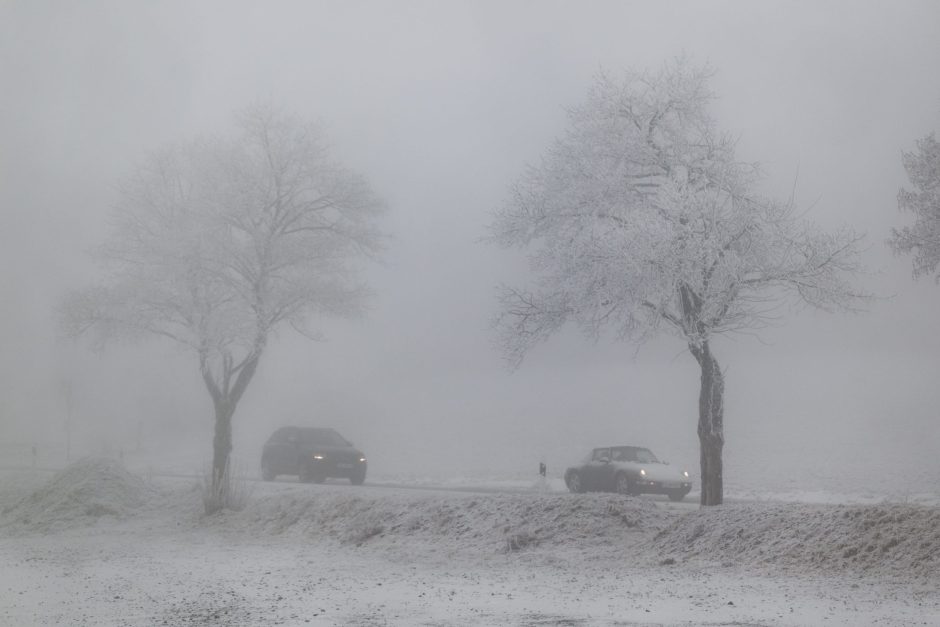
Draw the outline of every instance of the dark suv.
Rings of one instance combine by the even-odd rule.
[[[365,480],[367,465],[365,455],[331,428],[322,428],[287,426],[279,429],[273,433],[264,445],[261,462],[262,476],[265,481],[272,481],[279,475],[297,475],[300,481],[307,482],[322,483],[328,478],[348,478],[353,485],[361,485]]]

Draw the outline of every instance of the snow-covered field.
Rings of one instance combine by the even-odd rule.
[[[12,625],[799,625],[940,625],[940,506],[910,503],[841,504],[743,500],[702,511],[695,504],[608,495],[574,495],[521,483],[455,490],[374,483],[356,489],[343,482],[309,486],[289,481],[244,484],[251,493],[244,510],[204,517],[199,484],[191,478],[139,477],[112,461],[89,458],[59,473],[19,470],[0,470],[0,625]]]

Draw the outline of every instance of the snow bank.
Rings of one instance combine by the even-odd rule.
[[[58,530],[78,525],[88,525],[103,516],[125,517],[133,513],[150,500],[156,492],[140,478],[130,473],[117,461],[104,458],[86,458],[71,465],[54,475],[50,480],[27,496],[21,498],[1,511],[8,525],[39,531]]]
[[[490,495],[378,494],[358,495],[338,491],[273,496],[256,500],[240,513],[228,513],[214,523],[241,531],[255,531],[270,534],[298,533],[304,536],[324,537],[352,545],[405,543],[431,548],[438,546],[449,551],[515,552],[542,546],[608,547],[626,544],[641,531],[655,531],[667,525],[667,514],[655,504],[644,500],[612,495],[494,494]]]
[[[870,505],[807,505],[762,503],[724,505],[687,514],[657,535],[653,545],[667,559],[690,560],[699,559],[727,565],[756,567],[767,566],[797,570],[854,571],[869,575],[940,578],[940,508],[896,504]]]
[[[665,506],[647,499],[608,494],[491,494],[389,491],[312,490],[265,496],[254,500],[242,512],[228,512],[208,519],[208,524],[220,530],[257,535],[294,535],[301,541],[329,541],[376,550],[402,551],[411,555],[432,555],[517,553],[583,561],[630,559],[631,563],[652,565],[682,562],[694,565],[719,565],[790,572],[796,574],[851,571],[861,576],[940,579],[940,508],[898,504],[860,505],[829,505],[766,503],[742,503],[695,510]]]

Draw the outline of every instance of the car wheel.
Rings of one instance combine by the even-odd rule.
[[[307,483],[312,483],[315,479],[312,470],[309,466],[303,466],[298,474],[298,478],[300,482]]]
[[[349,478],[352,485],[363,485],[365,478],[365,474],[363,473],[361,474],[357,474]]]
[[[635,495],[635,490],[632,482],[628,475],[624,473],[621,473],[616,476],[615,483],[615,491],[620,494],[627,495]]]
[[[271,467],[270,464],[264,463],[262,465],[262,479],[265,481],[273,481],[277,475]]]
[[[580,493],[584,491],[584,487],[579,473],[575,472],[570,472],[566,477],[566,483],[571,493]]]
[[[668,494],[670,500],[674,502],[679,502],[683,500],[686,495],[686,492],[672,492]]]

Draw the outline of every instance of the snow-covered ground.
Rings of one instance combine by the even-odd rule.
[[[656,498],[566,494],[553,480],[546,488],[522,481],[478,483],[454,480],[450,486],[403,487],[401,478],[356,488],[342,482],[308,486],[290,481],[244,483],[250,494],[244,510],[203,516],[200,487],[193,478],[148,477],[130,473],[114,461],[90,458],[59,473],[19,470],[0,471],[0,625],[801,625],[940,625],[940,507],[909,503],[854,504],[739,501],[702,511],[693,502],[677,504]]]

